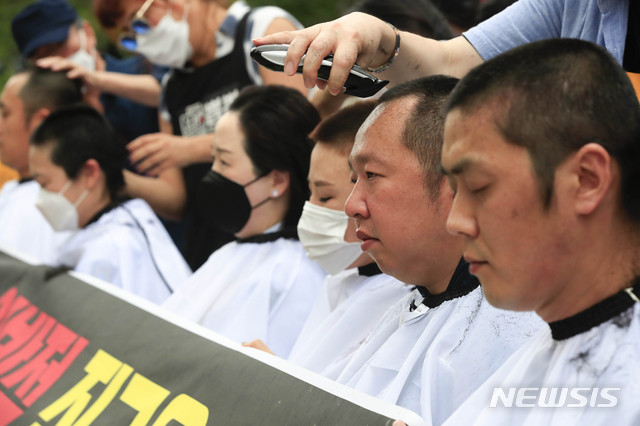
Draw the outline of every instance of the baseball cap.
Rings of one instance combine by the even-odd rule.
[[[68,37],[69,27],[78,19],[78,15],[71,5],[65,0],[39,0],[26,7],[14,17],[11,24],[13,36],[23,57],[27,58],[38,48],[45,45],[57,43],[65,41]]]

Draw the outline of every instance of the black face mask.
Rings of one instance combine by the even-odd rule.
[[[199,206],[202,216],[208,220],[211,225],[223,231],[234,234],[241,230],[247,223],[250,217],[252,209],[257,207],[272,199],[268,198],[252,207],[244,189],[248,186],[265,176],[266,175],[259,176],[243,186],[210,169],[201,181],[198,189],[198,193]]]

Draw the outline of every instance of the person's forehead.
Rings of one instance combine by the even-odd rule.
[[[441,163],[443,172],[448,175],[456,175],[471,172],[497,172],[508,169],[511,174],[515,169],[529,172],[530,162],[530,156],[524,147],[508,142],[502,134],[498,131],[494,116],[488,112],[464,113],[458,110],[452,110],[447,116],[445,122],[444,140]]]
[[[340,168],[341,166],[348,167],[348,159],[349,153],[348,153],[336,146],[332,146],[321,142],[317,142],[314,147],[311,154],[311,166],[323,170],[329,168]]]
[[[487,120],[486,114],[475,112],[469,113],[463,112],[459,109],[454,109],[448,113],[445,119],[443,144],[442,153],[442,162],[445,167],[450,168],[455,166],[449,162],[456,162],[457,167],[466,167],[478,161],[481,156],[485,153],[487,139],[495,137]]]
[[[51,160],[51,152],[53,148],[53,144],[46,144],[42,145],[36,146],[31,145],[29,148],[29,157],[31,165],[40,173],[44,175],[54,170],[56,166]]]
[[[345,182],[345,176],[349,174],[348,154],[334,147],[321,143],[316,143],[312,151],[309,172],[309,181],[313,184],[328,184],[337,185]]]
[[[19,100],[18,94],[26,82],[27,78],[27,74],[21,73],[13,76],[7,81],[0,95],[4,99]]]
[[[404,121],[402,116],[389,108],[385,108],[380,110],[376,109],[363,125],[358,133],[352,150],[349,159],[352,164],[358,164],[373,163],[385,165],[390,165],[402,159],[407,155],[414,155],[404,145],[402,141],[402,135],[404,127]]]
[[[244,151],[243,143],[244,139],[244,135],[240,121],[239,115],[236,112],[228,111],[218,120],[213,136],[212,145],[214,149],[219,149],[236,151],[240,149]]]

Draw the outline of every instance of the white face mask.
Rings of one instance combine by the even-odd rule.
[[[96,58],[87,51],[87,38],[86,33],[84,29],[78,30],[81,44],[80,49],[73,54],[66,58],[76,64],[85,68],[90,71],[95,71],[96,67]]]
[[[56,232],[65,231],[74,231],[79,228],[77,208],[87,195],[89,191],[85,190],[73,204],[63,195],[72,183],[68,181],[59,192],[52,192],[45,189],[41,188],[40,192],[36,201],[36,206]]]
[[[356,260],[363,253],[358,242],[349,243],[344,240],[349,218],[344,212],[315,205],[307,201],[304,206],[302,214],[298,224],[298,236],[306,251],[308,258],[317,261],[329,274],[335,274],[344,270]]]
[[[189,2],[187,3],[181,21],[177,21],[172,17],[170,9],[167,13],[156,26],[151,28],[147,33],[136,35],[137,44],[136,51],[146,57],[148,60],[157,65],[162,65],[174,68],[183,68],[186,63],[191,57],[194,52],[189,40],[189,25],[186,19],[187,18]]]

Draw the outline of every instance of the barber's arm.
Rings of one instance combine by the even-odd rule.
[[[285,66],[285,73],[293,76],[302,55],[306,53],[303,70],[304,85],[309,88],[317,84],[321,88],[327,87],[333,95],[342,93],[342,88],[351,67],[356,63],[362,67],[372,69],[383,66],[394,56],[396,44],[396,33],[390,25],[379,19],[363,13],[355,12],[330,22],[320,24],[298,31],[286,31],[254,40],[254,45],[261,45],[279,43],[290,44],[287,54]],[[379,74],[380,78],[388,79],[393,84],[428,75],[439,74],[462,76],[470,69],[483,61],[470,43],[462,37],[443,42],[418,36],[410,33],[400,32],[401,41],[398,55],[390,67]],[[328,84],[317,80],[317,72],[323,58],[330,54],[334,54],[333,65]]]
[[[152,107],[157,107],[159,104],[160,93],[161,89],[160,84],[152,75],[147,74],[133,75],[115,72],[101,71],[95,71],[86,78],[87,82],[105,92],[134,101],[141,104]]]
[[[81,78],[88,91],[93,91],[104,92],[128,99],[141,104],[153,107],[158,107],[161,88],[160,84],[154,76],[147,74],[134,75],[103,70],[97,70],[91,71],[65,58],[56,56],[39,59],[37,65],[44,68],[48,68],[57,71],[68,70],[67,75],[70,79]]]

